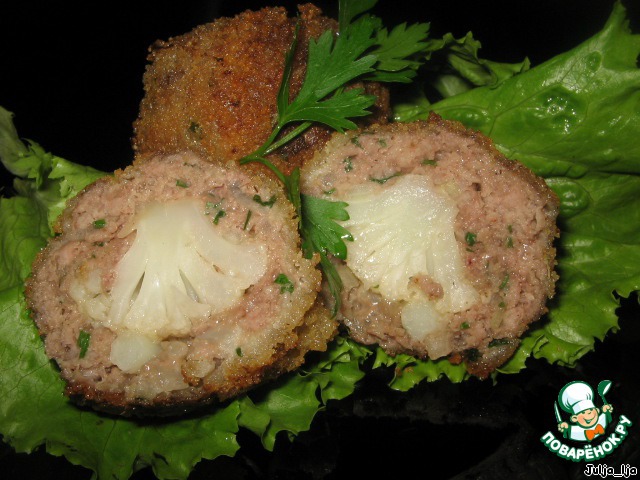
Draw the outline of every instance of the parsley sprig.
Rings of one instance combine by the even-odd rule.
[[[337,258],[345,260],[347,256],[347,247],[344,240],[353,241],[353,237],[350,232],[336,222],[348,220],[349,216],[346,210],[348,203],[339,201],[330,201],[307,195],[302,195],[302,215],[300,225],[300,230],[303,240],[302,247],[304,255],[309,258],[316,252],[320,257],[320,265],[325,275],[330,292],[334,300],[333,314],[337,313],[341,305],[341,298],[340,293],[343,286],[342,281],[335,267],[327,255],[330,254]]]
[[[366,12],[375,6],[378,0],[339,0],[339,35],[327,30],[316,40],[309,40],[306,74],[299,93],[292,100],[290,89],[295,53],[298,41],[299,23],[295,28],[292,43],[285,56],[285,66],[277,98],[277,116],[272,133],[260,148],[240,160],[241,164],[257,162],[269,168],[284,185],[287,195],[298,215],[303,251],[307,259],[317,253],[334,300],[334,314],[339,310],[342,281],[328,255],[346,260],[347,248],[345,241],[353,241],[351,234],[337,222],[349,219],[346,202],[336,202],[300,194],[300,169],[296,168],[287,176],[266,157],[304,132],[315,123],[320,123],[340,132],[358,127],[351,119],[368,115],[368,108],[375,104],[376,97],[365,94],[362,88],[344,88],[353,80],[363,80],[386,82],[410,82],[419,66],[418,55],[426,46],[429,24],[399,25],[390,32],[383,28],[380,19]]]
[[[381,82],[389,82],[410,83],[417,74],[417,70],[422,63],[415,56],[427,49],[428,43],[424,41],[428,37],[429,23],[420,23],[408,26],[404,23],[395,27],[389,32],[384,28],[378,31],[376,40],[377,46],[371,53],[377,57],[377,63],[374,71],[366,80]]]
[[[271,135],[259,149],[241,160],[241,164],[252,160],[264,163],[265,157],[305,131],[315,122],[321,123],[339,131],[356,128],[355,124],[350,118],[365,116],[370,113],[367,109],[375,103],[375,97],[371,95],[364,95],[362,88],[345,90],[344,86],[353,80],[367,73],[374,72],[373,66],[377,61],[377,56],[363,54],[375,44],[374,32],[378,23],[368,15],[351,24],[336,37],[332,31],[326,31],[316,40],[310,39],[306,74],[300,90],[296,97],[290,102],[290,86],[294,63],[293,60],[298,41],[299,23],[295,29],[292,43],[286,55],[283,76],[277,97],[277,120]],[[278,138],[283,129],[290,124],[298,124],[295,128],[282,137]]]

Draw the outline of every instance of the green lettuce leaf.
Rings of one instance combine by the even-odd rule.
[[[22,281],[30,273],[32,260],[40,249],[45,245],[49,232],[46,213],[41,210],[33,199],[21,197],[8,199],[0,197],[0,291],[19,285]]]
[[[507,156],[521,160],[541,175],[579,177],[590,171],[604,171],[625,174],[640,173],[640,144],[635,139],[640,128],[639,99],[640,72],[636,64],[640,47],[640,36],[630,34],[624,8],[617,3],[612,15],[602,31],[576,48],[524,73],[513,77],[494,88],[484,87],[440,101],[432,107],[443,116],[458,120],[489,135]]]
[[[484,86],[495,87],[503,81],[529,69],[530,63],[528,59],[513,64],[496,62],[481,58],[479,54],[481,44],[470,32],[458,40],[450,33],[445,34],[442,39],[429,39],[426,52],[428,70],[433,73],[431,83],[442,96],[446,98],[475,88]]]
[[[445,358],[433,361],[434,360],[425,361],[406,354],[397,355],[392,357],[385,352],[380,347],[376,347],[373,368],[386,367],[394,367],[394,376],[390,382],[390,385],[393,389],[401,391],[408,391],[422,381],[435,381],[441,378],[446,378],[455,383],[462,382],[470,377],[465,368],[461,365],[454,365]]]
[[[5,168],[16,176],[13,185],[17,195],[11,198],[0,198],[0,291],[21,284],[29,273],[33,259],[53,232],[53,224],[63,209],[68,199],[73,197],[88,184],[105,175],[92,168],[72,164],[47,152],[34,142],[24,143],[19,137],[13,124],[11,113],[0,107],[0,159]]]
[[[15,287],[0,292],[0,359],[3,370],[0,380],[0,433],[19,452],[30,452],[46,442],[48,452],[54,455],[63,455],[72,463],[82,465],[96,472],[100,478],[128,479],[138,467],[151,466],[158,478],[186,478],[199,459],[234,454],[238,447],[235,438],[239,405],[234,403],[209,415],[170,422],[159,421],[147,424],[125,419],[111,417],[73,406],[63,394],[64,385],[52,363],[45,355],[41,340],[25,308],[22,288]]]
[[[0,106],[0,159],[5,168],[15,175],[14,188],[20,197],[29,199],[33,202],[31,206],[31,211],[39,215],[46,215],[50,232],[53,233],[53,224],[64,208],[67,200],[74,196],[87,185],[106,174],[92,168],[71,163],[46,151],[36,143],[29,141],[25,144],[18,135],[12,120],[13,114]],[[12,221],[8,218],[4,221]],[[44,234],[45,239],[49,236]]]
[[[636,63],[640,50],[640,36],[630,34],[625,9],[618,2],[602,31],[576,48],[531,69],[486,86],[473,89],[428,105],[417,105],[402,120],[425,119],[431,109],[446,118],[457,120],[490,136],[498,149],[511,158],[518,159],[544,178],[561,200],[559,223],[561,235],[558,245],[558,274],[557,293],[545,322],[525,336],[515,356],[499,370],[508,374],[520,371],[531,356],[559,364],[573,366],[579,358],[594,348],[595,339],[602,340],[609,333],[617,330],[616,308],[620,305],[613,292],[625,297],[640,287],[640,182],[640,143],[636,140],[640,127],[640,71]],[[409,369],[426,371],[433,362],[411,361],[401,358],[398,362],[401,373]],[[398,375],[391,385],[405,390],[415,384]],[[442,375],[438,370],[423,377],[432,380]],[[462,377],[455,369],[453,381]]]
[[[422,53],[425,57],[424,65],[420,72],[420,76],[414,83],[413,88],[401,93],[403,99],[395,101],[393,107],[395,120],[405,122],[415,120],[424,116],[425,111],[428,111],[432,103],[438,99],[458,95],[478,87],[495,87],[510,78],[529,69],[531,63],[525,58],[522,62],[512,63],[506,63],[494,62],[480,57],[481,44],[470,31],[464,37],[457,39],[450,33],[445,34],[441,39],[428,39],[425,43],[425,47]],[[427,90],[437,93],[437,98],[429,99],[426,94]]]
[[[640,272],[637,267],[640,263],[640,176],[591,172],[578,179],[550,177],[546,181],[559,195],[563,202],[568,196],[571,203],[570,210],[562,212],[560,221],[561,235],[558,247],[559,263],[557,269],[560,279],[557,285],[558,295],[551,304],[548,323],[528,334],[516,356],[501,369],[505,372],[514,373],[523,368],[526,358],[531,355],[564,365],[573,366],[579,358],[594,348],[594,339],[603,340],[608,332],[617,330],[617,316],[615,312],[619,305],[618,299],[614,297],[613,291],[627,298],[632,291],[640,289]],[[576,191],[580,192],[581,202],[575,202]]]
[[[299,372],[280,379],[273,385],[262,388],[240,400],[241,408],[239,423],[255,433],[260,437],[265,448],[272,451],[278,433],[283,431],[292,436],[302,431],[308,430],[315,414],[330,400],[339,400],[352,394],[356,384],[364,375],[361,364],[370,354],[370,350],[342,337],[338,337],[332,344],[316,361],[305,364]]]

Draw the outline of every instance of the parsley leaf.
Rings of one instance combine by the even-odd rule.
[[[301,195],[302,213],[301,229],[304,237],[303,248],[305,252],[317,251],[323,253],[329,253],[340,259],[347,259],[347,248],[344,240],[354,241],[350,232],[336,222],[348,220],[349,216],[346,210],[348,203],[337,201],[331,201],[307,195]]]
[[[376,4],[378,0],[339,0],[339,29],[341,32],[345,31],[354,19],[361,14],[373,8]]]
[[[262,200],[261,196],[257,194],[255,194],[252,199],[257,203],[263,206],[267,207],[272,208],[275,203],[277,199],[276,195],[272,195],[268,200]]]
[[[273,131],[265,143],[254,152],[240,160],[241,164],[254,161],[266,165],[284,182],[284,177],[265,157],[302,133],[315,122],[326,125],[338,131],[357,127],[351,118],[369,115],[368,108],[375,104],[376,97],[364,94],[363,88],[344,89],[349,82],[358,79],[386,82],[409,82],[420,64],[416,54],[427,49],[428,24],[400,25],[388,32],[377,17],[364,13],[376,4],[376,0],[340,0],[339,35],[327,29],[317,40],[309,40],[306,74],[300,90],[294,99],[290,101],[290,86],[293,73],[294,58],[298,40],[299,24],[295,27],[292,43],[286,54],[283,75],[277,97],[277,118]],[[282,138],[278,138],[283,129],[290,124],[297,125]]]
[[[410,25],[405,23],[395,26],[389,33],[386,28],[379,30],[376,39],[377,47],[370,52],[377,57],[376,70],[366,78],[371,81],[409,83],[417,74],[417,70],[421,63],[415,56],[419,53],[423,52],[428,45],[426,41],[429,30],[429,24],[425,23]]]
[[[394,178],[402,175],[402,173],[401,172],[397,172],[395,173],[390,175],[386,177],[378,178],[373,177],[369,176],[369,180],[377,183],[381,185]]]
[[[351,233],[335,221],[343,221],[349,219],[346,202],[334,202],[311,196],[301,195],[301,202],[302,215],[301,220],[301,234],[303,238],[302,248],[306,257],[310,258],[316,251],[320,257],[320,265],[325,275],[330,292],[334,300],[332,314],[336,315],[341,306],[341,298],[340,293],[343,287],[342,280],[334,265],[329,258],[328,254],[344,260],[347,256],[347,247],[344,240],[353,241]]]
[[[79,358],[85,358],[86,354],[89,347],[91,335],[87,331],[81,330],[78,337],[77,341],[77,345],[80,349]]]
[[[281,273],[276,278],[273,283],[280,285],[280,292],[281,294],[286,292],[291,294],[294,290],[295,286],[291,281],[285,274]]]
[[[325,32],[316,40],[310,40],[306,75],[299,93],[291,103],[284,104],[284,98],[280,98],[278,124],[280,128],[291,122],[308,121],[323,123],[339,131],[357,126],[348,118],[370,114],[366,109],[375,103],[375,96],[362,95],[362,89],[341,90],[348,82],[366,73],[372,72],[377,57],[370,55],[363,55],[365,51],[372,47],[375,41],[372,37],[378,23],[371,17],[366,15],[351,25],[336,38],[331,30]]]
[[[341,292],[343,288],[342,280],[335,266],[325,253],[320,252],[320,265],[325,277],[331,296],[334,300],[332,311],[332,315],[335,316],[341,307]]]

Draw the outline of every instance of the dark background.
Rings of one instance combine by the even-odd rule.
[[[638,356],[640,344],[639,310],[635,296],[621,308],[621,332],[596,345],[595,351],[586,355],[575,370],[549,365],[543,361],[532,361],[529,368],[517,376],[500,376],[496,385],[473,380],[457,386],[445,381],[421,385],[407,394],[394,392],[385,387],[392,372],[380,370],[368,375],[351,398],[334,403],[317,416],[310,431],[300,435],[293,443],[282,437],[272,454],[264,451],[253,434],[240,432],[241,451],[234,457],[199,463],[192,478],[343,478],[349,473],[377,478],[391,474],[402,479],[417,471],[420,478],[541,479],[584,478],[584,466],[554,457],[538,440],[546,431],[555,428],[552,405],[559,390],[569,381],[585,380],[595,387],[602,378],[614,381],[608,400],[635,423],[625,443],[603,462],[615,467],[625,463],[640,469],[640,381]],[[279,4],[292,7],[296,2],[168,2],[85,2],[71,8],[57,2],[16,2],[0,10],[0,104],[14,113],[19,135],[36,141],[48,150],[69,160],[107,170],[126,166],[132,159],[130,139],[142,93],[142,81],[148,46],[155,41],[186,32],[198,24],[250,8]],[[404,22],[430,21],[434,38],[450,31],[458,37],[471,30],[482,43],[481,56],[498,61],[517,62],[528,56],[534,65],[567,50],[599,31],[612,10],[613,0],[582,0],[414,2],[403,0],[381,0],[375,11],[389,27]],[[91,472],[39,451],[31,455],[15,454],[10,447],[0,443],[0,478],[89,479]],[[626,1],[636,32],[640,19],[639,2]],[[2,184],[10,194],[10,176],[2,169]],[[317,2],[331,14],[337,2]],[[135,478],[149,478],[151,473],[142,470]]]
[[[142,81],[148,46],[156,40],[184,33],[198,24],[260,6],[282,4],[294,10],[297,1],[216,1],[188,2],[148,1],[128,2],[83,2],[74,8],[62,7],[66,2],[5,1],[0,14],[0,104],[15,113],[18,131],[22,136],[33,139],[55,154],[72,161],[107,168],[127,165],[132,159],[130,141],[132,126],[143,94]],[[437,37],[451,30],[458,38],[471,30],[482,43],[481,55],[496,61],[520,61],[527,55],[535,65],[578,44],[600,30],[612,9],[613,0],[541,0],[530,2],[464,0],[455,2],[434,1],[380,0],[377,11],[389,27],[404,22],[431,21],[433,37]],[[338,0],[317,2],[329,12],[335,9]],[[638,14],[637,2],[628,0],[629,7],[633,3]]]

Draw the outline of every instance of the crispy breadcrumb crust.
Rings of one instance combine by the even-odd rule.
[[[232,18],[224,17],[197,27],[192,31],[165,41],[157,41],[150,47],[149,62],[143,80],[145,93],[134,128],[133,145],[138,157],[190,150],[215,158],[237,160],[257,149],[270,136],[277,112],[276,99],[283,72],[285,55],[292,41],[297,20],[279,6],[255,11],[246,11]],[[327,30],[337,30],[337,22],[322,15],[321,10],[311,4],[299,5],[300,28],[291,83],[290,98],[296,97],[304,79],[309,39],[318,37]],[[269,158],[286,174],[313,155],[313,150],[324,144],[333,132],[328,127],[314,126]],[[368,82],[354,85],[349,88],[361,87],[378,98],[371,115],[360,120],[360,124],[385,123],[390,115],[389,91],[380,84]],[[256,165],[249,168],[264,168]]]

